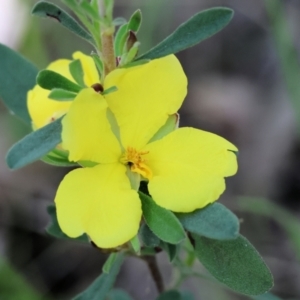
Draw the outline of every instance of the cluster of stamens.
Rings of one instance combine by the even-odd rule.
[[[121,162],[128,165],[129,166],[131,171],[134,172],[138,173],[144,177],[145,178],[149,179],[152,177],[152,173],[149,167],[145,164],[146,160],[142,156],[147,154],[150,152],[148,151],[138,151],[132,147],[128,147],[125,153],[121,158]]]

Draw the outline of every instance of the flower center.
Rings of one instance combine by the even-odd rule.
[[[148,151],[139,151],[129,146],[123,155],[120,160],[122,164],[127,164],[132,172],[135,172],[141,175],[145,178],[150,179],[152,178],[152,172],[150,168],[145,164],[146,160],[141,156],[143,156],[149,153]]]

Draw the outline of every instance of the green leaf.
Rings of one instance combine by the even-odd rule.
[[[140,43],[138,42],[136,42],[130,49],[127,53],[123,54],[120,63],[120,67],[129,63],[133,61],[137,54],[139,49]]]
[[[60,88],[55,88],[49,93],[48,98],[59,101],[71,101],[75,98],[77,94],[73,92],[68,91]]]
[[[91,5],[87,0],[82,0],[78,7],[80,7],[82,12],[86,13],[87,15],[93,19],[93,21],[98,21],[100,20],[98,12],[94,10],[94,9]]]
[[[267,293],[265,294],[253,297],[251,297],[252,299],[257,300],[281,300],[281,298],[279,298],[276,296],[270,293]]]
[[[178,253],[179,249],[179,246],[163,242],[164,241],[160,241],[160,243],[159,247],[160,247],[168,254],[169,260],[172,263],[176,257]]]
[[[129,68],[145,64],[151,61],[152,60],[146,59],[142,59],[140,60],[131,62],[122,66],[119,67],[121,68]]]
[[[43,2],[39,2],[33,7],[32,14],[41,17],[47,18],[51,18],[59,22],[60,24],[68,29],[80,37],[84,39],[94,46],[97,47],[93,38],[77,21],[66,12],[57,6],[51,3],[44,1]]]
[[[268,268],[259,254],[247,239],[240,235],[236,240],[221,241],[210,239],[192,234],[192,236],[195,242],[195,253],[197,257],[208,271],[218,280],[232,289],[238,292],[249,295],[259,295],[265,293],[273,286],[273,278]]]
[[[38,69],[32,64],[13,50],[9,48],[4,45],[0,44],[0,97],[11,112],[31,126],[31,119],[27,107],[27,92],[35,86],[36,82],[36,77],[38,73]]]
[[[142,14],[140,9],[137,9],[132,15],[128,23],[128,25],[127,30],[129,31],[130,30],[134,32],[138,32],[139,29],[142,21]]]
[[[83,242],[88,242],[89,244],[89,239],[87,235],[85,234],[82,235],[82,236],[75,238],[71,238],[62,232],[62,231],[58,223],[55,205],[51,205],[47,207],[47,211],[51,218],[51,222],[50,223],[47,227],[46,229],[47,233],[57,238],[64,239],[69,239],[78,241]]]
[[[117,253],[115,252],[114,252],[110,254],[108,258],[105,262],[102,268],[103,273],[109,274],[110,271],[117,257]]]
[[[139,230],[139,234],[141,239],[143,243],[146,247],[156,247],[160,245],[160,240],[150,229],[148,225],[144,223],[145,224],[142,224]]]
[[[154,234],[162,240],[168,243],[173,244],[177,244],[181,242],[186,236],[184,231],[179,221],[172,212],[161,207],[156,204],[151,197],[148,196],[141,192],[139,194],[142,204],[143,215],[147,224]]]
[[[99,77],[101,80],[102,83],[103,81],[103,76],[104,68],[103,63],[98,54],[93,52],[92,52],[91,56],[93,59],[97,69],[99,76]]]
[[[103,274],[98,277],[84,292],[74,298],[74,300],[105,300],[107,295],[109,291],[112,287],[115,281],[125,257],[124,253],[118,253],[118,257],[116,258],[115,262],[111,268],[109,274]]]
[[[7,154],[6,159],[7,165],[12,169],[16,169],[20,168],[37,160],[44,156],[58,145],[61,141],[61,129],[62,131],[61,119],[59,119],[45,126],[38,130],[33,132],[26,136],[10,148]]]
[[[77,59],[73,61],[69,64],[69,70],[72,76],[78,85],[84,87],[86,86],[83,77],[84,79],[84,74],[81,62],[79,59]]]
[[[110,292],[109,293],[107,297],[108,300],[133,300],[130,296],[129,294],[128,294],[124,291],[120,289],[114,289]]]
[[[83,88],[81,87],[60,74],[50,70],[43,70],[38,73],[36,81],[43,88],[49,90],[56,89],[56,88],[65,90],[77,93]]]
[[[133,237],[130,241],[131,246],[135,253],[138,255],[140,254],[141,248],[140,242],[138,236],[139,235],[137,235]]]
[[[115,86],[113,86],[105,90],[100,94],[105,95],[118,91],[117,90],[119,89]]]
[[[239,220],[233,213],[220,203],[213,203],[203,208],[190,213],[180,213],[176,214],[179,220],[187,231],[209,238],[219,240],[228,240],[237,238],[239,234]]]
[[[198,13],[192,17],[187,21],[179,26],[174,32],[155,47],[151,49],[146,53],[137,58],[137,60],[144,59],[154,59],[166,56],[170,54],[179,52],[193,46],[210,37],[219,31],[223,28],[229,23],[233,16],[233,10],[226,8],[218,7],[216,8],[212,8]]]
[[[170,290],[168,291],[167,291],[158,296],[159,297],[155,300],[182,300],[182,297],[180,292],[176,290]]]
[[[126,42],[128,34],[128,29],[127,31],[128,26],[127,22],[126,24],[123,24],[118,30],[115,38],[114,45],[115,55],[117,56],[121,56],[123,51],[124,46]]]

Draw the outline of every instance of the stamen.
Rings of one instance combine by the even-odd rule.
[[[141,175],[145,178],[150,179],[152,178],[152,172],[148,166],[146,164],[146,159],[141,156],[143,156],[149,153],[149,151],[138,151],[132,147],[128,147],[125,153],[121,158],[120,160],[123,164],[127,164],[132,172],[135,172]]]

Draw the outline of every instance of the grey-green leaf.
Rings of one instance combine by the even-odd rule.
[[[158,238],[168,243],[173,244],[177,244],[181,242],[186,236],[182,226],[178,220],[172,212],[161,207],[156,204],[151,197],[139,191],[139,195],[142,202],[142,207],[144,219],[149,227]]]
[[[107,299],[108,300],[133,300],[126,292],[120,289],[114,289],[108,294]]]
[[[105,300],[108,293],[113,286],[114,283],[118,274],[125,257],[124,253],[118,253],[118,257],[117,257],[108,274],[105,273],[101,275],[82,293],[74,298],[74,300]]]
[[[33,132],[26,136],[14,145],[12,147],[8,152],[6,158],[7,165],[12,169],[16,169],[20,168],[37,160],[44,156],[58,145],[61,141],[61,129],[62,131],[61,119],[59,119],[45,126],[38,130]]]
[[[233,213],[220,203],[213,203],[203,208],[190,213],[180,213],[176,214],[179,220],[182,224],[185,229],[190,232],[213,239],[222,240],[228,240],[237,238],[239,233],[239,220]]]
[[[182,297],[180,292],[176,290],[170,290],[168,291],[167,291],[158,296],[159,297],[155,300],[182,300]]]
[[[166,56],[170,54],[179,52],[195,45],[217,33],[229,23],[233,16],[233,12],[231,9],[220,7],[216,7],[198,13],[192,17],[187,21],[179,26],[174,32],[155,47],[151,49],[146,53],[137,58],[137,60],[144,59],[154,59]]]
[[[264,293],[271,289],[273,285],[273,279],[269,269],[257,251],[246,238],[240,235],[236,240],[221,241],[210,239],[192,234],[192,236],[195,242],[195,253],[197,257],[208,271],[218,280],[232,289],[238,292],[249,295],[259,295]]]
[[[176,257],[178,253],[179,249],[179,246],[177,245],[171,244],[161,241],[159,246],[168,254],[169,260],[172,263]]]
[[[11,112],[24,121],[28,124],[31,125],[31,119],[27,107],[27,92],[35,86],[36,82],[36,77],[38,73],[38,69],[32,64],[23,57],[17,53],[13,50],[9,48],[4,45],[0,44],[0,97]]]
[[[59,22],[60,24],[68,29],[80,37],[84,39],[94,46],[96,46],[95,42],[93,38],[77,21],[66,12],[59,7],[51,3],[44,1],[40,2],[39,2],[34,6],[32,10],[32,14],[41,17],[47,18],[51,18]]]
[[[47,233],[57,238],[64,239],[69,239],[78,241],[83,242],[88,242],[89,244],[89,239],[86,234],[84,234],[81,236],[77,238],[71,238],[67,236],[67,235],[63,233],[58,223],[56,209],[55,205],[51,205],[47,207],[47,211],[51,218],[50,224],[48,225],[46,229]]]
[[[152,232],[147,224],[142,224],[139,231],[139,235],[143,243],[146,247],[155,247],[159,246],[160,242],[160,239]]]
[[[270,293],[265,293],[265,294],[257,296],[251,297],[251,299],[258,300],[282,300],[282,299]]]
[[[60,74],[50,70],[43,70],[38,73],[37,79],[37,83],[43,88],[49,90],[56,89],[56,88],[65,90],[77,93],[83,88],[81,87]]]

